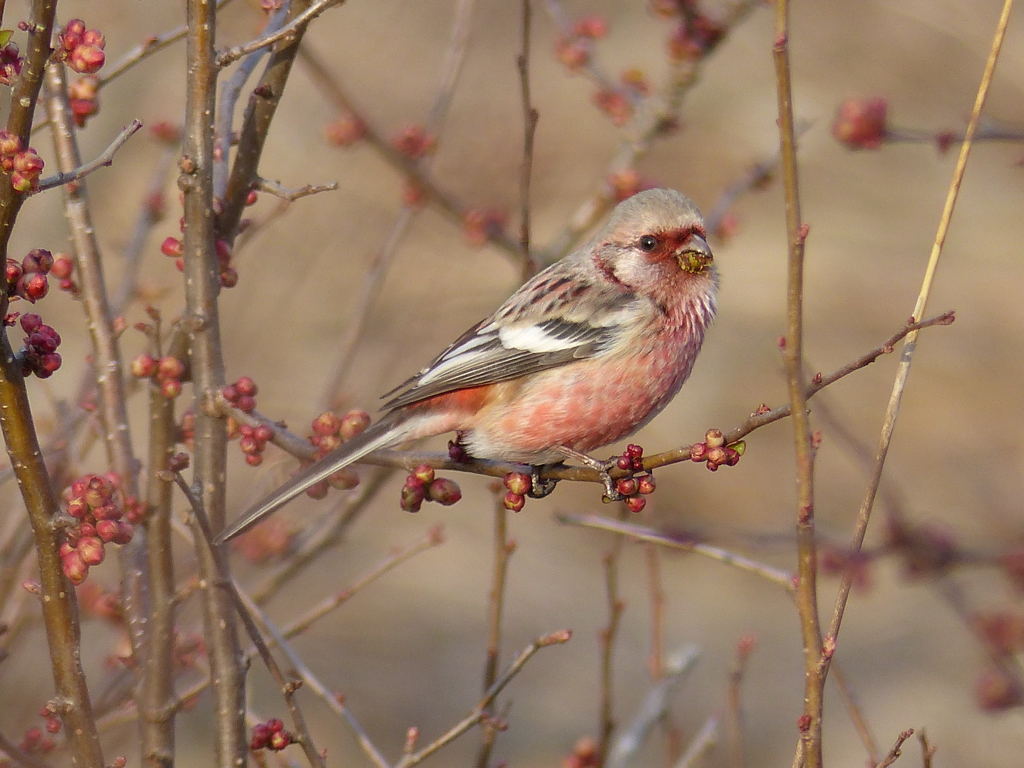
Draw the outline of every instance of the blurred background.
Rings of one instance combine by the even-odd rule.
[[[835,109],[848,97],[885,96],[893,127],[959,132],[966,126],[1001,5],[993,0],[843,0],[793,4],[791,41],[796,117],[808,125],[799,145],[807,244],[807,359],[814,370],[831,371],[882,342],[905,324],[913,308],[956,158],[932,142],[886,143],[877,151],[851,151],[830,135]],[[892,509],[976,554],[992,556],[1024,541],[1022,507],[1024,335],[1021,142],[984,142],[974,148],[928,312],[956,309],[956,324],[923,333],[887,465],[868,547],[880,547]],[[269,605],[281,622],[348,585],[390,552],[443,522],[447,541],[386,576],[295,642],[321,681],[338,692],[387,758],[397,760],[410,725],[429,742],[471,710],[481,694],[492,558],[493,497],[487,478],[458,476],[465,498],[451,509],[428,505],[416,516],[399,511],[397,475],[333,551]],[[338,181],[339,190],[303,199],[255,235],[237,255],[240,284],[222,295],[222,320],[228,381],[247,374],[259,383],[259,410],[306,435],[336,366],[338,347],[362,294],[366,267],[385,241],[402,206],[403,176],[364,141],[342,149],[325,141],[326,127],[344,116],[297,63],[261,163],[261,175],[291,188]],[[901,730],[924,728],[937,750],[934,765],[1017,766],[1024,751],[1023,710],[982,711],[977,689],[989,657],[949,595],[971,610],[1020,612],[1019,598],[998,568],[961,566],[945,577],[911,577],[899,558],[880,558],[850,601],[836,656],[883,754]],[[616,513],[601,504],[597,486],[562,487],[508,519],[517,546],[508,575],[502,663],[537,636],[571,627],[571,643],[541,651],[505,691],[499,708],[510,727],[498,736],[494,757],[523,767],[559,765],[578,738],[598,733],[600,631],[609,622],[603,561],[612,536],[559,525],[556,512]],[[799,627],[794,605],[777,585],[697,555],[663,552],[664,650],[699,647],[698,667],[673,693],[670,719],[687,742],[724,700],[738,640],[757,637],[742,685],[746,763],[755,767],[790,763],[804,696]],[[651,454],[699,441],[707,429],[738,426],[760,403],[779,405],[786,397],[777,339],[784,331],[786,244],[781,184],[740,195],[730,210],[730,234],[712,241],[722,278],[719,315],[692,377],[680,395],[636,440]],[[463,229],[428,202],[402,239],[341,388],[339,405],[376,411],[379,395],[404,380],[517,288],[520,266],[499,248],[470,244]],[[772,7],[756,7],[699,66],[698,83],[685,94],[677,133],[654,142],[635,168],[643,180],[685,191],[705,212],[777,148]],[[372,127],[387,137],[426,120],[449,48],[455,2],[349,1],[319,18],[305,38]],[[433,172],[438,184],[471,207],[510,211],[509,233],[516,237],[523,122],[515,59],[520,47],[520,3],[477,0],[466,59],[437,147]],[[787,570],[795,569],[795,478],[790,424],[781,422],[751,434],[740,465],[712,473],[693,463],[663,468],[641,522],[686,532]],[[607,182],[612,161],[628,133],[594,105],[595,84],[556,60],[559,28],[546,3],[534,2],[532,88],[539,115],[531,192],[534,242],[542,247],[560,233],[573,212]],[[812,400],[812,423],[824,435],[817,462],[817,520],[823,538],[841,548],[848,541],[869,474],[853,445],[874,451],[896,365],[892,354]],[[131,118],[181,124],[184,104],[184,48],[179,44],[146,60],[102,91],[102,110],[82,133],[83,156],[97,155]],[[557,3],[566,19],[600,16],[608,32],[593,43],[593,58],[615,82],[624,70],[640,69],[656,92],[665,88],[667,44],[676,26],[641,0]],[[112,284],[121,276],[121,257],[165,148],[143,131],[87,184]],[[645,549],[626,543],[620,559],[623,614],[614,660],[616,718],[627,726],[650,689],[651,605]],[[62,1],[61,18],[81,17],[106,34],[108,62],[183,21],[183,4],[138,0],[101,3]],[[73,397],[89,344],[79,307],[62,293],[39,307],[64,338],[65,370],[31,390],[41,423],[52,423],[56,400]],[[1011,25],[985,113],[990,126],[1024,133],[1024,26],[1019,15]],[[182,307],[181,278],[158,245],[179,230],[175,179],[168,173],[166,218],[150,236],[141,284],[145,298],[173,317]],[[51,693],[43,653],[37,663],[3,668],[4,728],[18,733]],[[68,249],[59,193],[30,199],[15,231],[11,250]],[[272,447],[262,468],[248,468],[233,444],[228,498],[236,514],[282,480],[295,463]],[[347,728],[309,695],[299,695],[329,765],[368,765]],[[829,686],[824,751],[829,765],[865,765],[866,753],[834,688]],[[209,759],[211,711],[206,697],[181,719],[181,764]],[[264,21],[258,3],[236,0],[224,9],[218,36],[222,46],[251,39]],[[94,620],[86,626],[90,681],[101,689],[117,634]],[[257,663],[250,674],[252,706],[264,716],[284,716],[284,706]],[[345,497],[334,491],[326,502],[297,501],[282,514],[300,528]],[[480,740],[473,731],[428,764],[472,765]],[[635,765],[665,765],[664,737],[657,730]],[[108,755],[132,750],[130,726],[108,730]],[[837,578],[820,580],[823,616],[830,617]],[[123,340],[128,357],[144,349],[142,336],[130,330]],[[135,411],[136,450],[145,445],[145,413]],[[724,738],[704,764],[729,765]],[[277,205],[266,194],[250,211],[259,220]],[[241,577],[256,584],[261,569],[238,560]],[[198,610],[187,604],[181,625],[198,627]],[[42,134],[34,144],[48,164],[53,152]],[[900,764],[920,761],[918,746],[909,743]],[[13,488],[8,489],[9,515],[22,514]],[[126,315],[129,326],[146,318],[137,304]],[[112,585],[117,577],[109,563],[99,575]],[[708,4],[707,16],[720,19],[725,7]],[[103,470],[100,454],[83,471]],[[182,545],[182,574],[192,562]]]

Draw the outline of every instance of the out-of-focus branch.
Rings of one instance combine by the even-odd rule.
[[[674,64],[661,94],[649,96],[634,109],[633,116],[624,129],[625,138],[609,164],[609,172],[600,186],[570,217],[567,225],[538,256],[541,266],[552,263],[568,253],[611,207],[616,201],[614,191],[607,178],[632,169],[649,150],[654,141],[671,133],[677,124],[683,98],[696,82],[703,64],[707,58],[728,36],[729,31],[744,20],[760,3],[756,0],[739,0],[729,7],[719,25],[721,34],[708,44],[699,57],[678,62]],[[553,4],[548,2],[549,11]]]
[[[376,302],[399,245],[418,211],[418,206],[406,202],[398,213],[382,245],[369,264],[361,288],[356,295],[356,304],[352,310],[342,338],[337,345],[336,362],[321,399],[321,408],[333,407],[333,400],[349,371],[356,347],[365,329],[370,312]],[[471,22],[477,0],[459,0],[455,10],[455,17],[437,91],[427,117],[424,130],[427,136],[436,137],[442,130],[463,66],[471,37]],[[425,157],[412,162],[426,174],[431,170],[434,154],[430,153]],[[306,63],[311,56],[308,46],[303,46],[299,54]],[[321,72],[326,76],[326,69],[321,68]]]
[[[502,493],[495,494],[494,507],[493,564],[492,582],[488,600],[488,632],[483,689],[486,694],[497,678],[500,661],[502,620],[509,560],[515,549],[515,543],[508,539],[507,531],[508,523],[508,510],[504,507]],[[489,761],[497,731],[492,728],[485,728],[483,741],[476,760],[477,768],[487,768]],[[488,715],[493,717],[493,708],[488,707]]]
[[[782,587],[788,592],[793,593],[793,574],[724,549],[700,542],[691,537],[680,535],[598,515],[557,514],[555,519],[564,524],[575,525],[614,533],[632,540],[649,542],[672,549],[705,555],[728,565],[754,573]]]
[[[219,272],[215,247],[213,196],[215,90],[217,70],[214,60],[216,14],[212,0],[187,0],[187,95],[183,151],[179,167],[179,186],[184,194],[184,220],[183,247],[186,311],[184,323],[191,340],[191,374],[194,391],[195,430],[194,437],[194,487],[213,530],[221,530],[225,521],[227,425],[216,409],[216,398],[225,383],[218,306]],[[232,591],[220,578],[214,551],[196,536],[195,546],[201,582],[205,585],[202,595],[204,629],[214,690],[214,740],[217,765],[224,767],[244,764],[248,750],[244,716],[244,684]]]
[[[523,157],[520,173],[520,195],[521,207],[520,240],[523,262],[523,275],[524,281],[538,271],[538,266],[532,256],[530,247],[531,229],[530,192],[534,151],[534,143],[539,114],[532,104],[529,71],[532,14],[531,7],[531,0],[522,0],[522,50],[516,61],[520,79],[524,126],[524,142]]]
[[[365,111],[357,107],[342,89],[333,75],[320,58],[305,43],[300,50],[300,58],[317,86],[334,104],[340,112],[350,113],[358,119],[364,128],[363,140],[372,146],[384,161],[408,178],[410,183],[429,200],[435,203],[451,219],[461,225],[471,208],[452,193],[442,188],[420,162],[401,152],[390,143],[382,132],[375,128],[365,117]],[[520,243],[503,232],[488,232],[488,242],[519,263],[521,259]]]
[[[616,636],[625,604],[620,597],[618,587],[618,567],[624,539],[616,536],[603,557],[605,576],[606,597],[608,608],[608,625],[599,632],[600,646],[600,697],[597,754],[597,765],[604,766],[608,760],[615,726],[614,709],[614,686],[613,665]],[[620,505],[620,522],[624,521],[625,508]]]
[[[543,648],[568,642],[573,634],[570,630],[562,630],[534,640],[530,645],[523,649],[495,682],[469,714],[437,739],[418,751],[408,750],[401,760],[396,764],[394,768],[409,768],[422,762],[486,718],[489,709],[495,699],[521,670],[533,655]]]
[[[1014,0],[1005,0],[997,25],[985,69],[980,82],[968,127],[958,158],[914,310],[914,318],[920,317],[924,314],[939,260],[956,203],[982,110],[990,87],[1008,24]],[[862,546],[876,496],[917,343],[918,331],[907,334],[883,423],[873,470],[858,515],[851,551],[856,553]],[[852,574],[843,574],[827,636],[833,640],[837,637],[853,582]]]

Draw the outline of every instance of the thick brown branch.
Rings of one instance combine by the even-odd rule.
[[[179,186],[184,193],[184,266],[186,309],[184,324],[191,337],[191,372],[194,390],[195,431],[194,482],[202,507],[215,530],[224,526],[225,512],[227,430],[225,420],[216,413],[215,398],[225,384],[218,305],[219,271],[215,248],[215,231],[213,195],[215,89],[217,70],[214,61],[216,14],[211,0],[187,0],[187,96],[183,151],[180,166]],[[195,545],[200,577],[205,586],[202,596],[204,630],[214,688],[214,736],[217,765],[226,768],[244,764],[248,752],[244,716],[244,682],[231,587],[218,578],[218,565],[211,549],[197,538]]]

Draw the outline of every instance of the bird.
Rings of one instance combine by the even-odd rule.
[[[373,452],[415,439],[455,432],[469,456],[538,466],[584,455],[633,434],[662,410],[678,392],[689,376],[715,314],[719,279],[702,216],[693,202],[678,191],[663,188],[641,191],[617,204],[604,225],[585,244],[529,279],[492,314],[465,332],[422,370],[385,395],[381,419],[283,484],[249,509],[217,538],[218,544],[243,533],[310,487]]]

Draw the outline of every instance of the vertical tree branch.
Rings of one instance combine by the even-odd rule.
[[[40,573],[41,604],[56,692],[63,706],[61,710],[74,763],[91,768],[102,768],[104,763],[80,657],[80,626],[74,589],[64,576],[59,554],[60,534],[55,522],[60,511],[42,455],[31,413],[20,362],[14,353],[5,329],[0,335],[0,425],[34,533]],[[36,0],[30,5],[28,42],[21,73],[13,84],[7,127],[27,144],[33,115],[50,49],[56,0]],[[14,191],[7,173],[0,175],[0,258],[6,258],[9,239],[24,196]],[[4,291],[0,300],[0,316],[7,312],[7,297]]]
[[[540,113],[532,106],[529,73],[529,64],[532,14],[530,0],[522,0],[522,48],[517,60],[517,67],[519,71],[524,118],[524,145],[522,165],[520,171],[520,189],[521,211],[520,240],[523,262],[523,280],[529,279],[539,269],[539,264],[533,257],[530,250],[531,232],[530,197],[535,134]]]
[[[618,564],[623,544],[623,538],[616,535],[604,557],[606,584],[606,590],[609,612],[608,626],[600,632],[601,659],[600,668],[600,715],[597,754],[597,766],[604,766],[608,758],[612,735],[615,729],[614,708],[614,681],[613,677],[615,641],[623,610],[625,606],[619,596],[618,581]],[[620,520],[624,520],[625,508],[621,507]]]
[[[503,494],[496,494],[494,514],[494,534],[493,539],[494,551],[493,576],[488,605],[488,637],[483,687],[484,694],[491,688],[497,679],[500,662],[502,620],[509,559],[514,549],[514,543],[508,540],[507,533],[508,510],[503,506]],[[485,727],[483,742],[479,751],[476,763],[478,768],[487,768],[492,750],[496,733],[494,728]],[[487,714],[491,714],[490,706]]]
[[[92,343],[93,367],[98,395],[98,410],[109,467],[120,476],[123,494],[138,498],[138,462],[133,451],[128,421],[121,352],[114,325],[101,258],[89,207],[85,179],[78,179],[61,187],[85,313]],[[130,543],[119,548],[125,618],[136,664],[144,667],[147,658],[148,572],[145,560],[145,532],[142,528]],[[45,104],[50,124],[58,168],[61,173],[69,173],[82,165],[74,124],[68,101],[65,71],[63,63],[52,63],[47,67]]]
[[[261,154],[275,113],[306,29],[301,27],[288,41],[276,45],[259,84],[254,91],[246,110],[238,144],[238,148],[229,178],[223,202],[223,211],[217,225],[218,237],[229,242],[233,242],[248,194],[256,180]],[[311,5],[311,0],[291,0],[285,26]]]
[[[186,328],[191,338],[191,366],[195,406],[194,486],[214,530],[221,530],[225,521],[226,452],[227,433],[225,420],[219,415],[215,400],[224,382],[218,306],[219,274],[214,244],[215,228],[213,205],[213,153],[216,75],[214,52],[216,12],[212,0],[189,0],[187,6],[187,97],[183,152],[180,164],[179,187],[184,191],[184,267],[186,302]],[[195,542],[203,591],[203,617],[212,679],[214,683],[216,764],[225,768],[244,764],[247,752],[244,718],[244,682],[231,587],[220,580],[215,557],[204,541]]]
[[[6,129],[20,137],[24,145],[28,146],[32,121],[37,100],[42,84],[46,64],[51,52],[50,44],[56,12],[56,0],[33,0],[30,11],[28,40],[21,72],[13,83]],[[16,192],[10,184],[9,174],[0,171],[0,258],[6,259],[7,247],[17,214],[25,198],[23,194]],[[0,303],[0,314],[6,314],[6,296]]]
[[[951,182],[919,294],[915,304],[913,317],[918,320],[923,316],[966,168],[967,163],[1004,38],[1014,0],[1005,0],[978,90],[971,116]],[[906,386],[919,332],[915,330],[906,335],[892,391],[885,415],[875,460],[865,497],[860,508],[850,551],[856,553],[862,546],[879,486],[901,401]],[[842,578],[829,630],[829,637],[834,641],[838,634],[853,581],[852,574],[846,572]]]
[[[813,455],[803,370],[803,290],[804,246],[807,230],[801,218],[788,44],[789,28],[789,0],[776,0],[775,39],[773,49],[777,82],[779,124],[785,197],[788,246],[787,330],[784,354],[793,425],[796,455],[798,509],[797,525],[798,565],[797,605],[800,617],[805,663],[805,701],[800,726],[805,747],[805,764],[807,768],[821,768],[821,723],[823,704],[822,644],[817,604],[816,575],[817,562],[814,523]]]

